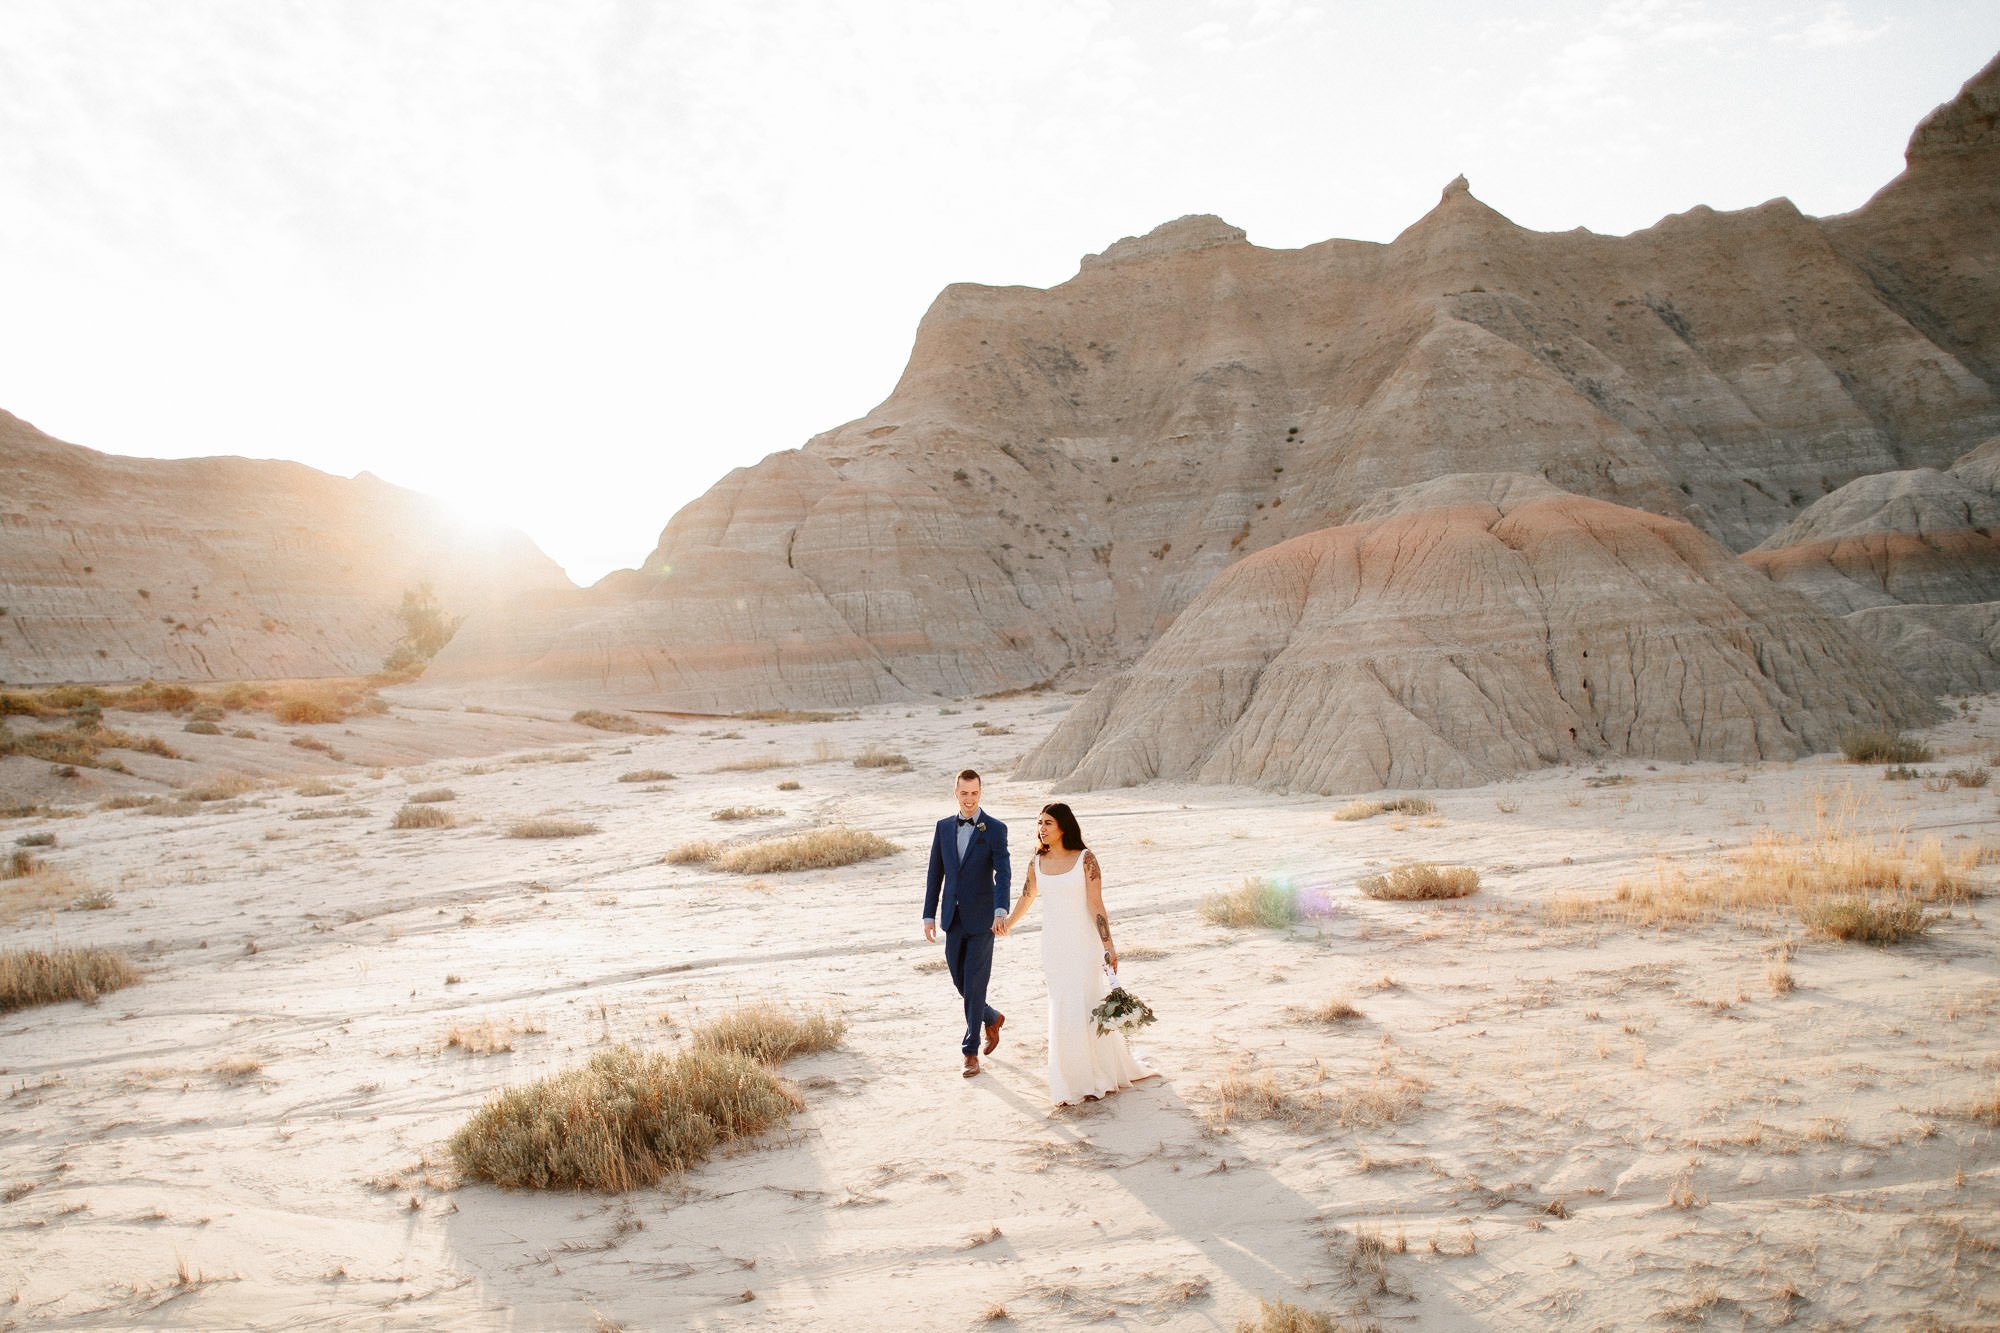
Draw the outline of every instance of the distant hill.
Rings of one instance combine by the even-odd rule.
[[[364,474],[349,481],[291,462],[220,458],[157,460],[111,456],[53,439],[8,413],[0,412],[0,676],[8,684],[133,680],[261,679],[359,674],[377,670],[403,630],[397,613],[404,593],[428,581],[449,613],[470,614],[523,591],[574,590],[561,569],[519,532],[468,533],[432,499]]]

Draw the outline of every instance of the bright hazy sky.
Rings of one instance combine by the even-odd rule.
[[[116,454],[289,457],[344,476],[366,470],[526,531],[582,583],[640,560],[669,516],[724,473],[866,412],[894,387],[922,312],[947,282],[1058,284],[1088,252],[1188,212],[1217,212],[1264,246],[1293,247],[1336,236],[1387,241],[1429,209],[1452,176],[1523,226],[1625,233],[1697,204],[1741,208],[1783,194],[1814,215],[1853,210],[1898,171],[1909,130],[2000,50],[2000,6],[1986,0],[1544,3],[1436,0],[724,0],[0,0],[0,405],[64,439]]]

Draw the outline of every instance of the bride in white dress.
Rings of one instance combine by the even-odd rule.
[[[1094,855],[1086,849],[1076,817],[1065,803],[1045,805],[1035,825],[1039,854],[1032,860],[1018,901],[1004,925],[1010,932],[1039,896],[1045,899],[1042,951],[1049,1005],[1048,1073],[1051,1102],[1059,1106],[1094,1100],[1156,1074],[1133,1057],[1123,1032],[1098,1033],[1091,1014],[1110,990],[1102,965],[1116,969],[1117,956],[1103,902],[1101,870]]]

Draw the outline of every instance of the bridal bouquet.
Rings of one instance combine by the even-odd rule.
[[[1105,974],[1111,985],[1110,991],[1091,1014],[1097,1034],[1103,1035],[1115,1030],[1129,1035],[1141,1027],[1154,1023],[1156,1017],[1150,1006],[1120,985],[1115,971],[1106,966]]]

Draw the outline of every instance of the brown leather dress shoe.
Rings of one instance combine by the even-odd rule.
[[[979,1058],[977,1054],[965,1054],[964,1059],[964,1066],[962,1072],[962,1077],[969,1078],[977,1076],[981,1073]]]
[[[984,1025],[984,1036],[983,1053],[990,1056],[997,1048],[1000,1041],[1000,1030],[1006,1021],[1004,1014],[997,1014],[994,1022]]]

